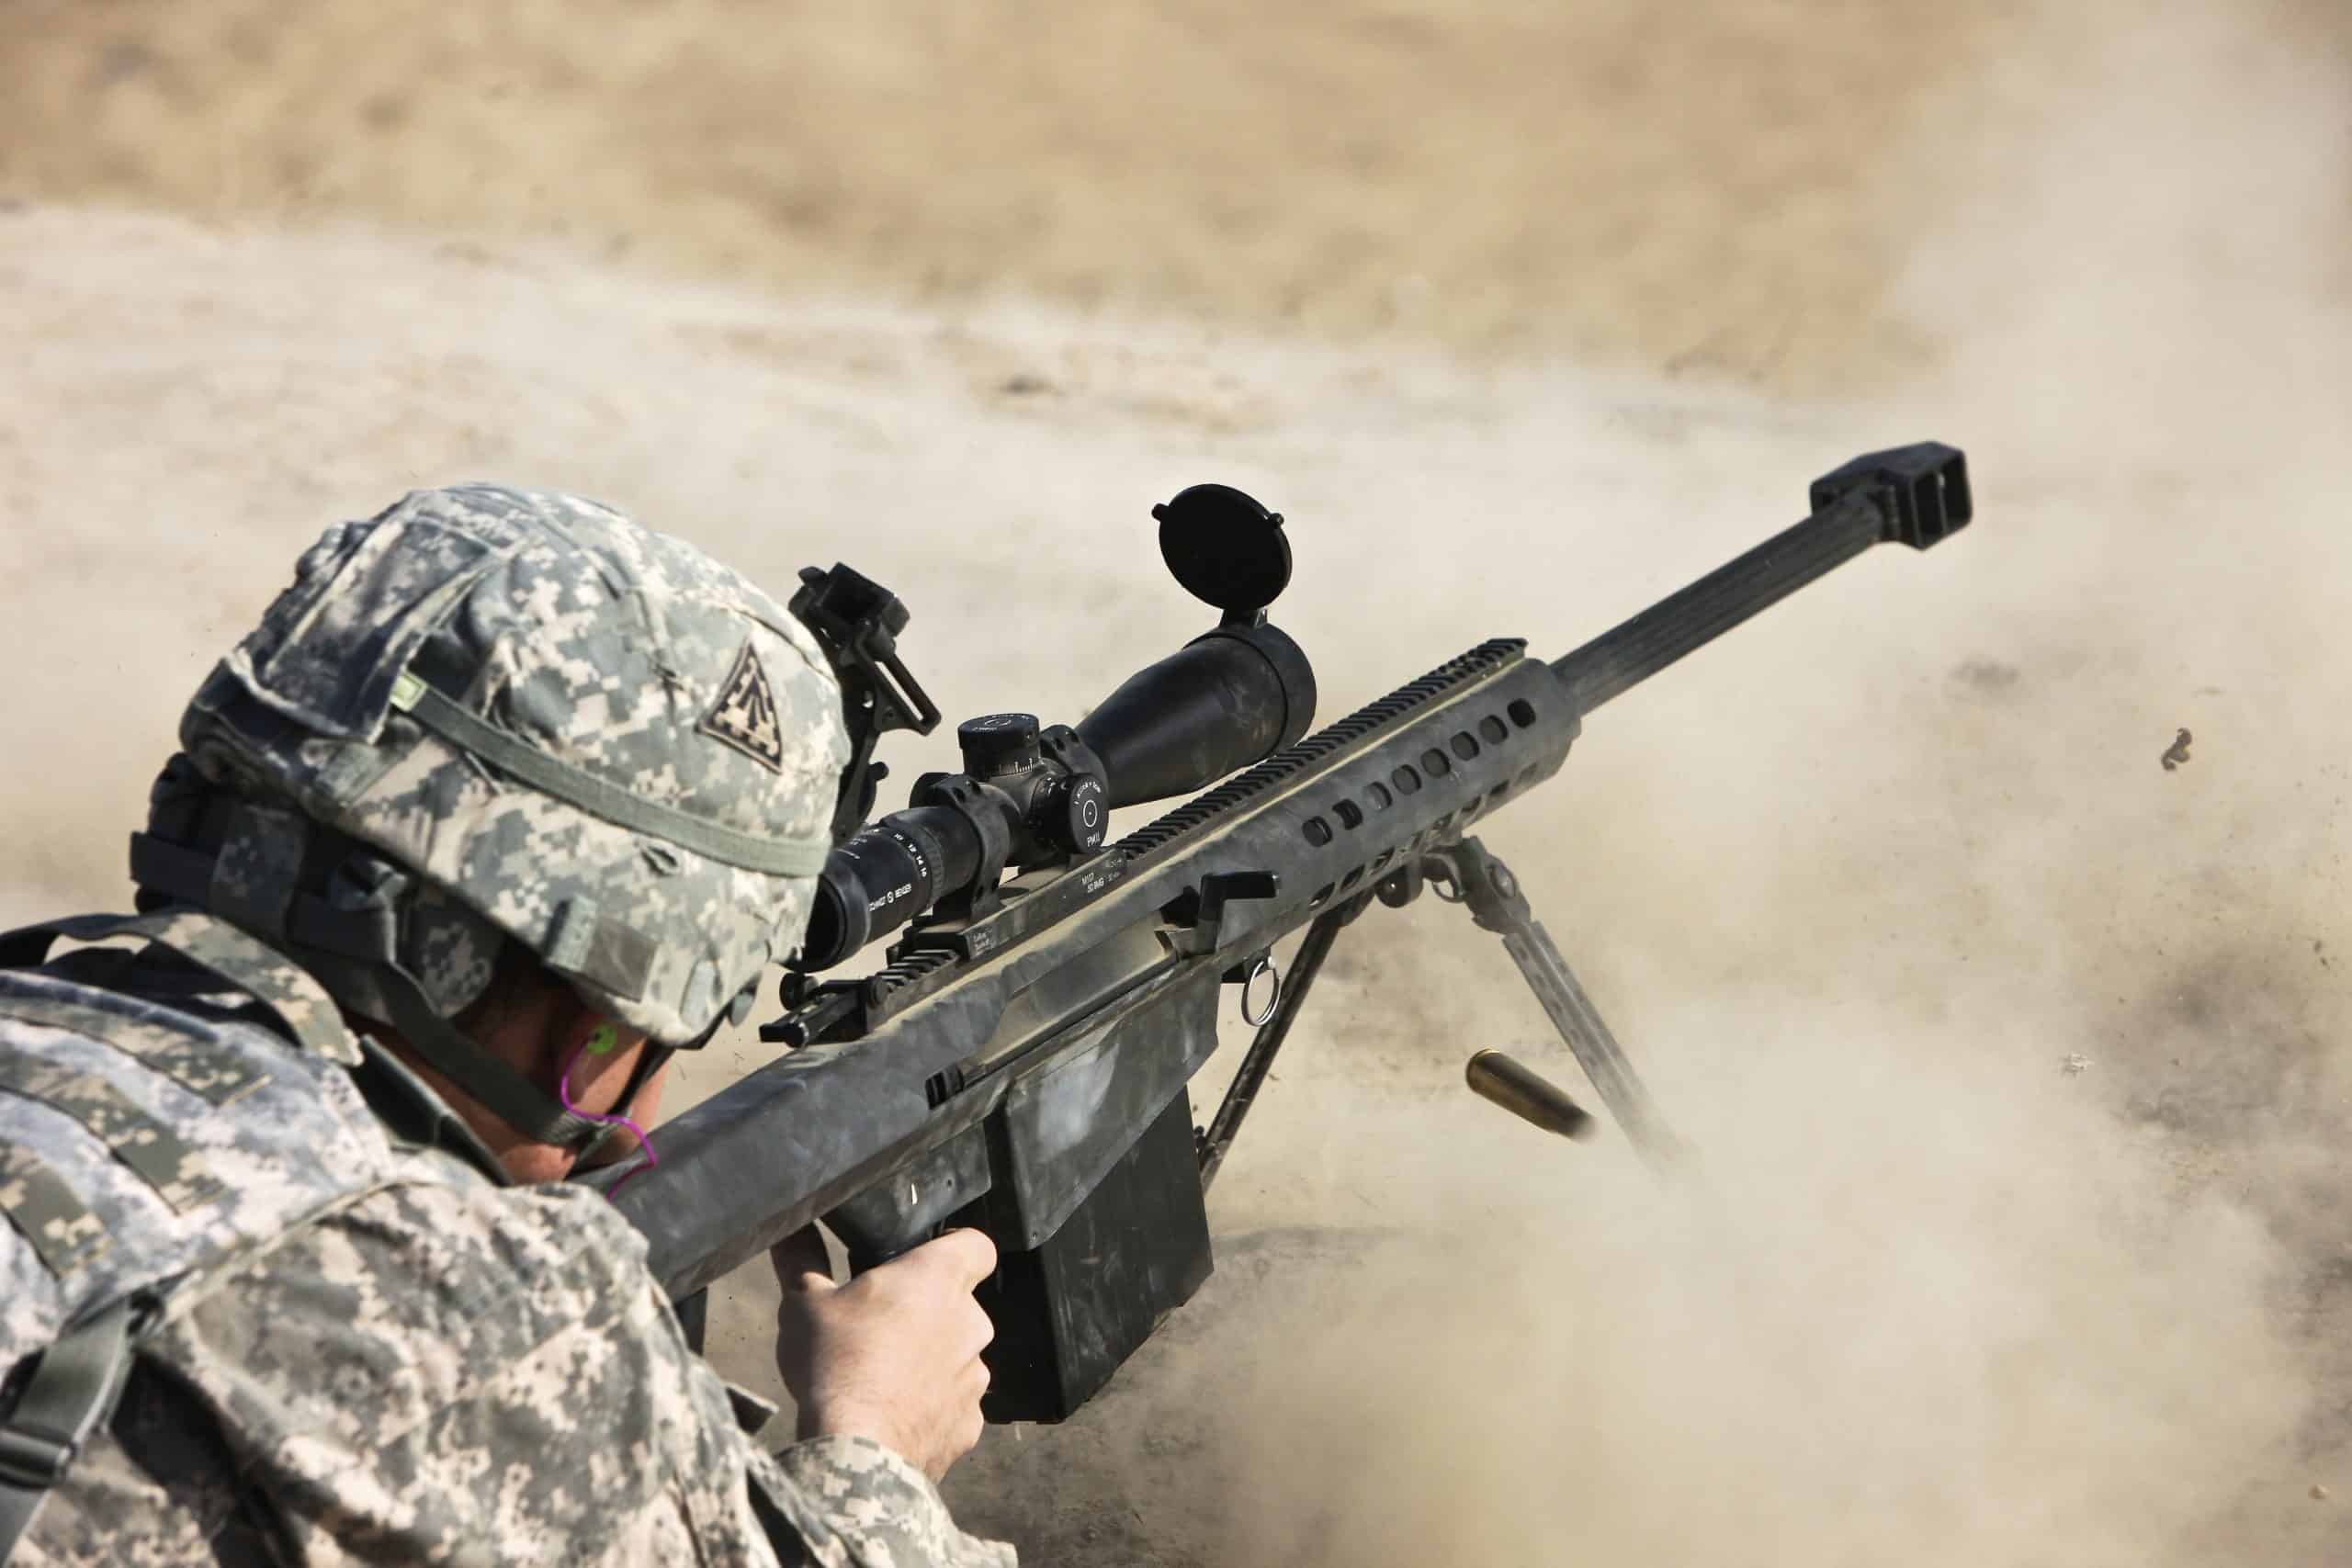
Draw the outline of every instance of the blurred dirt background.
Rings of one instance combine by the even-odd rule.
[[[1615,1145],[1555,1146],[1462,1094],[1461,1060],[1487,1043],[1544,1057],[1543,1023],[1487,942],[1432,907],[1358,925],[1212,1201],[1220,1271],[1077,1422],[994,1434],[948,1483],[960,1514],[1044,1562],[2326,1563],[2352,1560],[2352,1077],[2347,1005],[2345,433],[2352,424],[2352,14],[2332,0],[1696,5],[970,5],[944,12],[652,0],[463,6],[0,0],[0,615],[18,653],[0,748],[0,919],[119,904],[121,848],[182,701],[320,527],[422,483],[494,476],[602,494],[771,580],[844,556],[913,605],[915,664],[951,715],[1023,705],[1067,717],[1202,623],[1151,556],[1148,505],[1202,478],[1250,487],[1290,515],[1300,573],[1277,616],[1314,654],[1332,716],[1495,633],[1559,652],[1791,519],[1810,477],[1864,449],[1933,435],[1970,448],[1984,521],[1932,556],[1862,561],[1597,717],[1565,780],[1490,831],[1707,1165],[1697,1189],[1660,1190]],[[729,1286],[714,1353],[731,1376],[766,1382],[763,1280]],[[749,1032],[714,1046],[690,1093],[759,1064]],[[2158,766],[2177,727],[2196,734],[2187,767]]]
[[[1899,367],[1929,346],[1882,305],[1914,240],[1951,198],[1955,175],[1917,141],[2045,107],[1995,79],[2025,36],[2052,64],[2162,7],[1785,0],[1661,9],[1632,0],[1430,6],[1335,0],[1267,7],[1225,0],[1049,8],[1000,0],[941,9],[716,0],[532,0],[460,8],[244,1],[6,0],[0,33],[11,89],[0,102],[0,182],[23,197],[153,205],[212,220],[381,219],[435,233],[560,237],[590,252],[773,286],[840,288],[933,302],[1016,296],[1349,337],[1385,332],[1515,355],[1572,352],[1815,384],[1860,362]],[[2343,9],[2321,0],[2259,18],[2326,45],[2343,35]]]

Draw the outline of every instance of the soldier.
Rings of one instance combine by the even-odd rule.
[[[768,1412],[691,1353],[633,1231],[597,1193],[560,1179],[614,1126],[650,1119],[669,1054],[703,1044],[801,938],[848,748],[837,686],[815,638],[765,592],[688,547],[597,504],[558,494],[471,485],[414,493],[372,520],[333,527],[300,561],[296,581],[196,694],[130,853],[139,915],[70,919],[0,937],[0,1555],[17,1563],[382,1562],[1012,1563],[1011,1549],[960,1534],[932,1483],[978,1438],[987,1321],[969,1292],[995,1261],[984,1236],[956,1232],[843,1286],[783,1248],[779,1364],[800,1407],[800,1441],[770,1454],[749,1433]]]

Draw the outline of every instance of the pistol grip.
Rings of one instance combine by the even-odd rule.
[[[908,1251],[938,1235],[950,1218],[989,1190],[990,1181],[986,1140],[977,1125],[895,1170],[824,1215],[824,1224],[843,1244],[854,1274],[863,1272]]]

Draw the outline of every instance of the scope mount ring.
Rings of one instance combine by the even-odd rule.
[[[1241,1010],[1243,1021],[1252,1028],[1262,1028],[1273,1016],[1280,1005],[1283,985],[1282,974],[1273,963],[1270,953],[1261,953],[1250,962],[1241,983]],[[1262,1010],[1253,1015],[1250,1003],[1251,991],[1261,975],[1271,976],[1271,992]]]

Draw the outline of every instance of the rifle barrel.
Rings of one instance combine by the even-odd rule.
[[[1972,507],[1962,454],[1951,447],[1928,443],[1866,456],[1815,481],[1812,491],[1813,513],[1807,518],[1552,663],[1579,714],[1587,714],[1876,544],[1898,541],[1926,549],[1969,522]]]

